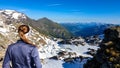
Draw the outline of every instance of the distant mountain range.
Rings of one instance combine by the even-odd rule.
[[[66,30],[67,28],[69,32],[70,31],[73,35],[74,36],[84,36],[82,37],[90,36],[103,34],[104,30],[107,28],[114,26],[113,24],[106,24],[100,23],[93,22],[89,23],[59,23],[66,28]]]

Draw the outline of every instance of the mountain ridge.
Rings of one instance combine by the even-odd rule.
[[[65,28],[59,24],[55,22],[54,22],[51,20],[45,17],[42,18],[37,20],[33,20],[29,18],[28,17],[25,21],[24,19],[24,23],[30,25],[31,26],[41,33],[45,35],[48,35],[52,37],[63,38],[63,33],[65,38],[70,38],[71,37],[71,33]]]
[[[42,19],[35,20],[30,18],[24,14],[15,10],[11,10],[5,9],[7,10],[0,10],[0,17],[1,21],[2,21],[7,24],[15,23],[19,23],[20,22],[28,25],[33,27],[34,28],[42,34],[46,35],[47,36],[55,37],[59,38],[63,38],[63,33],[65,38],[69,38],[71,35],[69,31],[60,25],[58,23],[51,20],[45,17],[41,18]]]
[[[113,24],[100,23],[94,22],[90,22],[92,23],[60,23],[60,24],[70,31],[74,36],[81,36],[85,37],[94,35],[98,35],[103,34],[103,31],[107,28],[114,26]]]

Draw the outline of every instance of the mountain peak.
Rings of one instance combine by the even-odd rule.
[[[49,20],[47,17],[43,17],[42,19],[46,19]]]
[[[2,19],[7,19],[16,20],[20,20],[28,18],[27,17],[25,14],[18,12],[14,10],[9,10],[5,9],[7,10],[0,10],[0,17],[2,17]]]
[[[44,17],[36,21],[40,21],[45,22],[43,21],[50,22],[54,22],[46,17]]]

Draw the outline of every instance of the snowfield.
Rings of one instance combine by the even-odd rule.
[[[49,59],[45,59],[45,63],[43,64],[43,68],[64,68],[62,64],[65,63],[61,60],[55,60]]]
[[[54,52],[55,51],[57,51],[52,48],[52,46],[50,46],[45,50],[46,52],[48,48],[49,51],[47,52],[42,54],[41,52],[40,54],[41,58],[43,59],[44,57],[44,61],[41,61],[43,66],[43,68],[83,68],[83,64],[86,63],[86,62],[89,58],[92,58],[92,56],[85,53],[88,52],[88,48],[95,49],[96,50],[100,47],[95,46],[91,46],[86,43],[85,46],[80,45],[82,46],[70,45],[66,44],[60,45],[53,45],[56,46],[57,49],[58,49],[57,52]],[[57,53],[61,51],[58,50],[61,50],[63,49],[63,51],[72,52],[74,52],[78,55],[76,56],[90,57],[88,58],[86,58],[82,60],[80,59],[76,59],[76,61],[68,62],[66,62],[62,59],[65,59],[65,57],[59,60],[51,59],[48,58],[56,55],[58,54]],[[56,53],[56,54],[53,54],[49,52],[52,52],[51,50],[53,50],[53,52],[53,53]]]
[[[83,46],[81,45],[82,46],[78,45],[80,46],[72,45],[60,45],[60,47],[65,49],[65,50],[69,52],[73,52],[77,53],[78,57],[80,54],[80,56],[87,57],[91,57],[93,56],[89,55],[85,53],[88,51],[88,48],[95,49],[96,50],[100,47],[95,46],[91,46],[87,44]]]

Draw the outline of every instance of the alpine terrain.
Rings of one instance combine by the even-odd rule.
[[[22,24],[26,24],[30,26],[30,32],[25,35],[30,39],[30,40],[33,44],[37,45],[40,57],[41,62],[43,66],[43,68],[83,68],[84,63],[88,63],[88,66],[90,63],[86,60],[88,60],[94,57],[92,56],[97,56],[96,53],[102,40],[97,36],[93,36],[89,38],[85,39],[84,39],[81,37],[80,36],[76,38],[76,37],[69,38],[71,37],[71,33],[62,26],[52,21],[47,18],[43,18],[38,20],[35,20],[31,19],[24,14],[16,11],[14,10],[0,10],[0,68],[2,68],[1,67],[4,57],[5,52],[8,46],[12,43],[14,43],[19,39],[17,31],[18,26]],[[106,45],[105,45],[107,48],[107,42],[109,43],[114,42],[114,41],[107,39],[109,40],[105,39],[108,37],[106,36],[104,40],[105,40]],[[111,60],[115,58],[111,57],[113,56],[109,57]],[[108,48],[107,51],[111,52],[110,51],[110,48]],[[116,46],[118,49],[120,48],[116,45]],[[100,48],[102,48],[102,43],[101,46]],[[106,49],[104,49],[105,52]],[[114,51],[114,48],[113,49]]]

